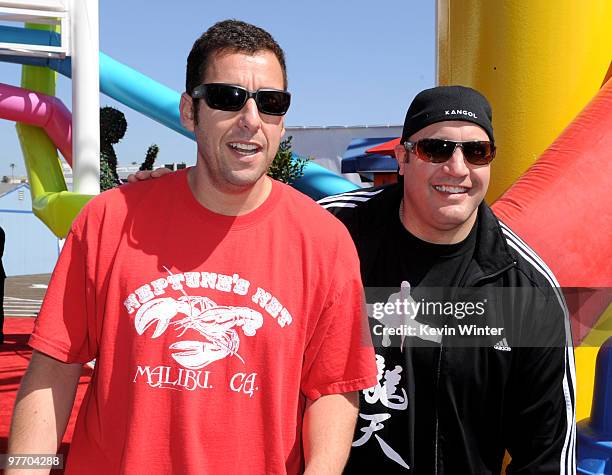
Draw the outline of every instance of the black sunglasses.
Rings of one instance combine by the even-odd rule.
[[[290,105],[291,96],[289,92],[283,90],[271,89],[260,89],[256,91],[250,91],[243,87],[235,85],[220,83],[201,84],[194,88],[190,97],[198,99],[203,98],[208,106],[213,109],[228,111],[238,111],[242,109],[249,98],[254,98],[259,112],[266,114],[278,116],[285,115]]]
[[[454,153],[457,147],[460,147],[466,160],[471,164],[476,165],[485,165],[490,163],[496,155],[496,148],[494,144],[488,141],[469,141],[461,142],[432,138],[426,138],[413,142],[406,141],[403,144],[407,151],[414,153],[419,159],[433,163],[443,163],[449,160]]]

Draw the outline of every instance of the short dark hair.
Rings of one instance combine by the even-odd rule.
[[[216,23],[200,36],[195,42],[188,56],[186,72],[186,91],[189,96],[195,87],[201,84],[206,72],[209,62],[213,55],[221,52],[254,54],[263,51],[271,51],[279,61],[283,75],[283,86],[286,91],[288,84],[284,51],[268,32],[254,25],[234,19],[230,19]],[[198,99],[193,99],[194,111],[197,111]]]

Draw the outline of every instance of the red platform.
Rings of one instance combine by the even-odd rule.
[[[32,350],[27,343],[34,324],[34,318],[22,318],[6,317],[4,325],[5,342],[0,347],[0,453],[6,453],[7,449],[10,424],[14,403],[21,379],[27,368],[32,354]],[[79,383],[72,413],[59,451],[66,456],[72,436],[77,414],[88,384],[91,378],[92,370],[85,365]],[[51,471],[57,473],[61,471]]]

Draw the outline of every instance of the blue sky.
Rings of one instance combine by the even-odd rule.
[[[100,0],[100,51],[178,91],[183,91],[186,58],[195,39],[214,22],[228,18],[237,18],[263,27],[275,37],[286,52],[292,105],[286,119],[287,126],[305,126],[401,124],[408,104],[417,92],[435,84],[435,2],[422,0],[388,0],[381,2],[358,0],[350,2],[314,0],[291,2],[276,0],[222,2],[182,0],[172,3],[159,0]],[[182,161],[195,163],[195,146],[192,142],[101,94],[100,104],[117,107],[127,115],[128,132],[116,149],[120,164],[142,162],[147,146],[155,142],[161,147],[157,164]],[[10,163],[15,163],[15,175],[26,174],[13,122],[0,119],[0,176],[11,174]],[[0,82],[19,86],[20,66],[0,62]],[[57,95],[71,108],[70,80],[58,76]]]

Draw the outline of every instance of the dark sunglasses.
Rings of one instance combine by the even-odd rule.
[[[260,89],[256,91],[250,91],[243,87],[229,84],[219,83],[201,84],[194,88],[191,94],[191,98],[203,98],[208,106],[213,109],[228,111],[238,111],[242,109],[249,98],[254,98],[259,112],[266,114],[278,116],[285,115],[290,105],[291,96],[289,92],[283,90],[271,89]]]
[[[422,160],[433,163],[443,163],[449,160],[454,153],[457,147],[460,147],[466,160],[471,164],[476,165],[485,165],[490,163],[496,155],[496,148],[494,144],[488,141],[471,141],[459,142],[448,140],[430,138],[426,138],[413,142],[406,141],[403,144],[406,150],[413,153]]]

